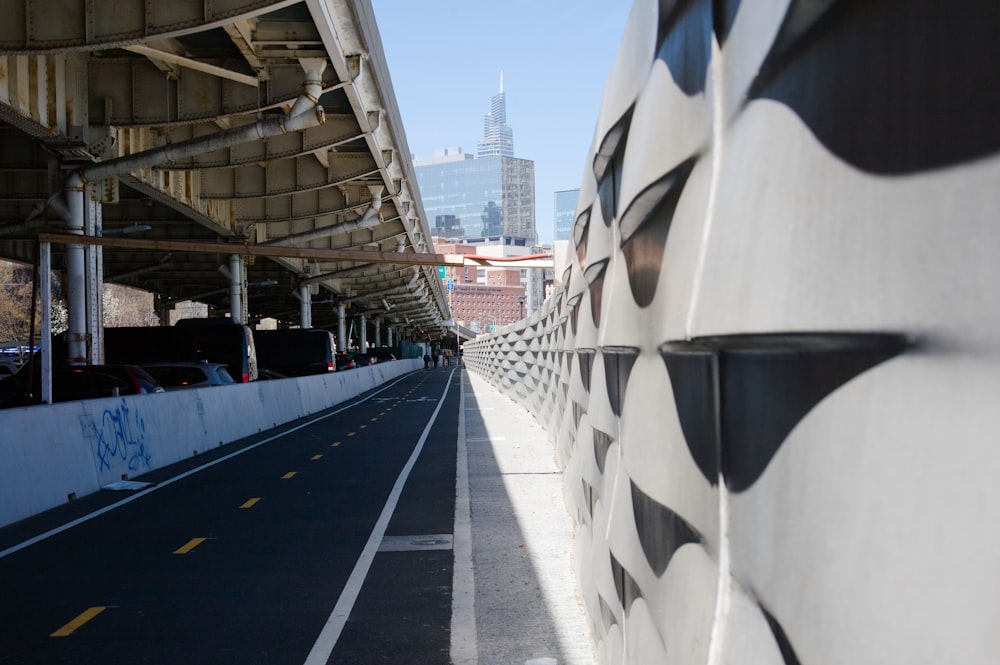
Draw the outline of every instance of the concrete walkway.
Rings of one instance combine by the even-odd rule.
[[[579,595],[574,556],[574,529],[562,492],[563,475],[556,466],[552,444],[530,413],[502,395],[478,375],[463,370],[459,426],[454,589],[451,656],[453,665],[593,665],[596,660],[589,624]]]

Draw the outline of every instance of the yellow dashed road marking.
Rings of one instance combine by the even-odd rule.
[[[196,547],[207,539],[200,537],[198,538],[193,538],[180,548],[174,551],[174,554],[187,554]]]
[[[49,636],[54,637],[65,637],[70,635],[79,628],[105,610],[106,606],[97,606],[89,608]]]
[[[341,445],[341,443],[340,441],[336,441],[331,444],[331,447],[337,447]]]
[[[253,507],[256,503],[260,501],[260,498],[251,498],[244,503],[239,507],[242,509],[247,509]]]
[[[311,457],[311,460],[315,461],[320,459],[324,456],[322,454],[318,454]]]
[[[291,471],[292,472],[288,472],[282,476],[282,479],[289,479],[295,476],[297,472]]]

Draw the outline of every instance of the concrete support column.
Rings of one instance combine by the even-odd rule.
[[[375,323],[375,327],[374,331],[375,335],[375,341],[374,344],[376,349],[382,346],[381,341],[381,317],[376,317],[374,323]]]
[[[87,319],[85,254],[83,245],[66,244],[66,286],[68,314],[68,364],[85,364],[87,359],[86,338]],[[68,234],[83,235],[86,214],[85,199],[85,187],[81,177],[74,173],[69,176],[66,187],[67,208],[69,213]]]
[[[243,308],[243,265],[242,258],[236,254],[230,255],[229,266],[230,292],[230,315],[232,320],[238,323],[244,323]]]
[[[337,305],[338,319],[338,327],[337,338],[338,350],[342,353],[347,352],[346,319],[346,306],[342,303]]]
[[[312,327],[311,318],[311,294],[308,284],[302,284],[299,288],[300,312],[300,326],[304,329]]]
[[[387,327],[387,346],[391,347],[394,346],[394,342],[393,335],[394,330],[392,326]]]
[[[363,313],[359,316],[360,332],[359,336],[361,353],[368,353],[367,336],[367,316]]]

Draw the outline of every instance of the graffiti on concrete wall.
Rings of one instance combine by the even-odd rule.
[[[116,407],[104,409],[100,415],[87,414],[81,417],[81,425],[84,437],[91,442],[98,465],[99,472],[108,471],[122,464],[131,472],[150,470],[151,455],[146,447],[146,433],[145,422],[140,411],[135,404],[122,399]]]
[[[529,319],[465,345],[465,364],[531,410],[549,433],[565,471],[566,498],[579,524],[579,576],[602,663],[751,663],[769,665],[899,662],[989,663],[999,648],[996,561],[1000,555],[999,448],[992,443],[1000,421],[1000,302],[990,291],[1000,277],[1000,187],[1000,58],[995,35],[1000,5],[973,1],[735,0],[638,1],[607,83],[561,288]]]

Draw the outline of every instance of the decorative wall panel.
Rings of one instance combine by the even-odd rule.
[[[529,319],[465,345],[466,364],[531,411],[548,431],[565,474],[566,499],[578,523],[578,572],[601,663],[791,664],[993,662],[1000,649],[1000,573],[1000,445],[1000,301],[992,291],[1000,279],[1000,123],[1000,6],[980,2],[805,0],[638,0],[609,78],[576,215],[573,261],[556,293]]]

